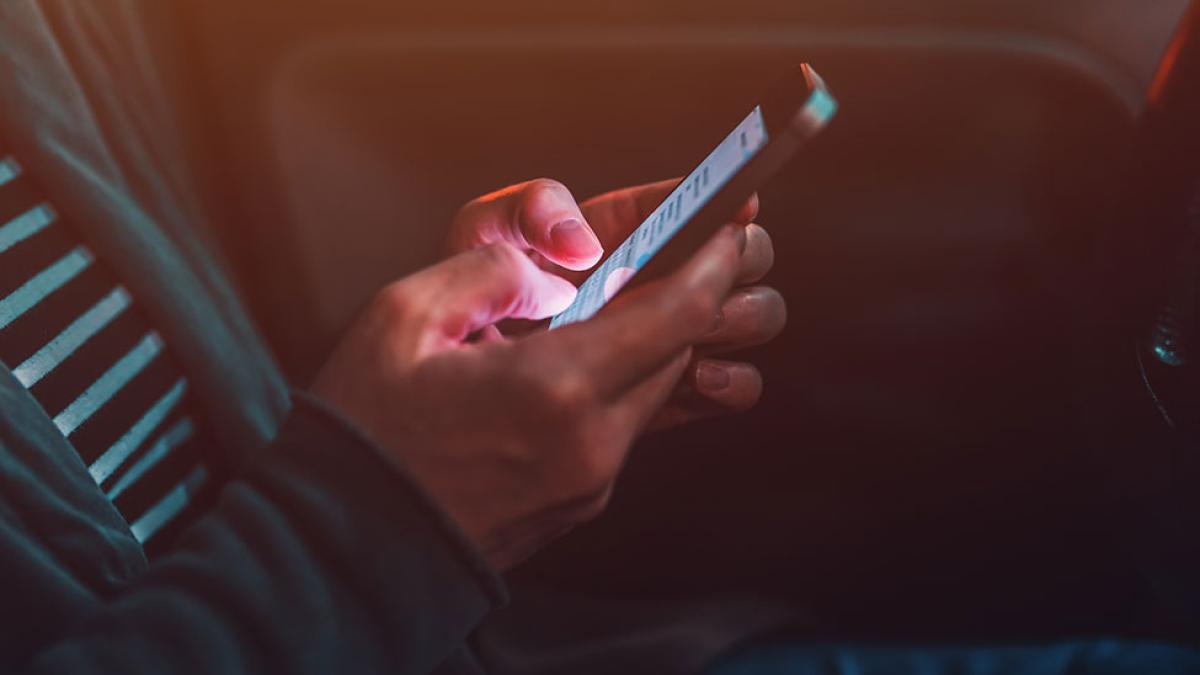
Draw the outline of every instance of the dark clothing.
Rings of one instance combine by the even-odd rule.
[[[215,453],[203,451],[212,446],[189,391],[189,381],[158,332],[151,326],[128,291],[61,217],[0,139],[0,360],[35,398],[88,467],[89,473],[117,508],[147,551],[161,550],[183,526],[208,505],[224,473]]]
[[[944,675],[948,674],[979,675],[1122,675],[1139,674],[1174,675],[1200,672],[1200,652],[1176,646],[1151,643],[1096,641],[1035,646],[977,647],[940,647],[778,646],[755,649],[727,660],[709,671],[709,675],[897,675]]]
[[[190,378],[197,405],[211,425],[214,445],[234,472],[211,511],[183,533],[173,548],[149,565],[141,545],[37,400],[7,368],[0,368],[0,572],[5,594],[0,642],[0,670],[7,672],[121,673],[362,672],[417,673],[430,671],[462,645],[467,634],[504,595],[503,586],[397,464],[335,415],[301,397],[292,397],[202,237],[203,223],[162,93],[159,66],[148,57],[136,1],[72,2],[5,0],[0,3],[0,132],[96,256],[115,268]]]
[[[164,63],[150,58],[140,12],[162,0],[0,0],[0,130],[89,247],[114,268],[187,373],[197,406],[212,431],[211,450],[233,473],[215,505],[152,564],[121,515],[35,398],[8,369],[0,368],[0,577],[3,587],[0,672],[90,673],[427,673],[451,658],[465,671],[474,667],[462,648],[466,637],[492,607],[504,601],[504,587],[396,463],[337,416],[301,396],[292,396],[239,303],[205,237],[205,216],[193,188],[163,88]],[[518,629],[485,634],[478,641],[499,662],[507,655],[513,672],[691,672],[708,658],[694,647],[706,641],[715,651],[744,634],[789,619],[790,606],[738,605],[723,597],[704,607],[651,599],[638,608],[622,602],[569,604],[553,593]],[[888,673],[894,664],[921,663],[922,672],[1002,672],[966,670],[959,650],[832,652]],[[824,672],[831,649],[785,652],[787,672]],[[1022,652],[1014,667],[1060,663],[1079,646]],[[580,634],[604,632],[617,623],[637,634],[602,648],[580,644]],[[713,505],[731,529],[743,526],[738,514],[723,503]],[[712,541],[747,571],[746,550]],[[1106,648],[1086,654],[1125,666],[1121,652]],[[637,546],[637,531],[619,536],[620,546]],[[545,655],[547,642],[566,652],[559,661]],[[697,500],[675,499],[678,508],[694,513]],[[785,499],[789,508],[801,509],[791,494],[760,496]],[[690,635],[679,627],[689,616],[697,627]],[[697,559],[696,548],[683,548],[679,555]],[[1180,651],[1180,665],[1195,657]],[[677,651],[663,654],[664,641]]]

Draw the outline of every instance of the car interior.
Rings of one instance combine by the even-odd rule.
[[[739,519],[757,509],[789,514],[763,531],[792,543],[790,591],[847,632],[891,636],[1055,635],[1068,630],[1139,632],[1129,624],[1141,588],[1110,526],[1169,478],[1170,454],[1152,441],[1161,421],[1138,379],[1132,341],[1155,311],[1142,291],[1164,262],[1150,256],[1158,224],[1140,208],[1146,98],[1187,0],[911,0],[902,4],[877,0],[603,0],[409,3],[380,0],[187,0],[153,9],[146,21],[162,22],[164,62],[179,70],[178,110],[210,204],[212,229],[264,334],[296,386],[307,383],[347,323],[379,287],[438,260],[446,226],[463,202],[505,185],[543,176],[563,181],[578,198],[687,172],[781,71],[802,61],[814,64],[842,106],[836,122],[761,191],[761,222],[775,241],[777,261],[770,280],[789,301],[789,324],[782,337],[751,355],[767,379],[760,408],[733,421],[714,423],[635,457],[609,514],[530,562],[515,578],[608,594],[687,589],[670,564],[628,560],[694,518],[728,524],[730,540],[694,546],[713,585],[735,588],[780,561],[761,560]],[[580,556],[606,560],[603,573],[574,571]]]

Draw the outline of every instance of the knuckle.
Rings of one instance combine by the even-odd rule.
[[[582,440],[573,436],[583,436],[578,428],[594,404],[594,384],[579,371],[547,367],[546,361],[530,350],[517,358],[520,365],[512,371],[511,377],[520,393],[529,403],[528,407],[541,424],[554,430],[556,435],[568,435],[573,437],[561,439],[564,443]]]
[[[574,204],[574,200],[570,192],[564,184],[556,180],[545,178],[539,178],[527,183],[523,191],[519,209],[519,216],[517,220],[525,226],[536,225],[550,218],[559,217],[565,209]]]
[[[409,314],[412,305],[411,290],[407,283],[403,281],[399,281],[386,286],[378,292],[372,304],[381,308],[387,315],[402,316]]]
[[[549,385],[546,383],[547,374],[541,363],[529,347],[518,345],[517,358],[511,371],[505,373],[510,388],[509,393],[529,402],[528,408],[532,410],[534,415],[540,416],[545,415],[548,397],[545,391]]]
[[[446,242],[447,246],[451,252],[459,252],[476,248],[484,243],[481,230],[490,202],[490,196],[475,198],[461,207],[452,218]]]
[[[557,377],[547,383],[545,394],[550,404],[551,410],[569,420],[577,419],[585,415],[591,407],[595,399],[593,383],[581,373],[573,372],[564,376]]]
[[[587,501],[584,505],[579,514],[581,522],[588,522],[597,519],[606,511],[611,500],[611,491],[606,489],[603,493]]]
[[[701,330],[706,329],[711,326],[715,319],[719,309],[719,303],[710,294],[701,289],[697,289],[681,295],[677,301],[677,307],[674,313],[677,320]]]
[[[495,271],[505,271],[522,269],[529,261],[525,254],[508,242],[499,241],[491,243],[476,250],[476,254],[482,258],[484,264]]]
[[[609,457],[609,453],[598,444],[585,444],[575,462],[576,492],[582,495],[595,495],[602,494],[610,488],[615,478],[616,469]]]
[[[570,192],[562,182],[552,179],[543,177],[528,181],[525,193],[527,201],[557,197]]]

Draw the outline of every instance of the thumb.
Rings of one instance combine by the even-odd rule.
[[[570,282],[542,270],[524,253],[507,243],[495,243],[459,255],[421,273],[412,279],[413,297],[409,298],[414,307],[434,308],[427,315],[437,324],[435,330],[447,339],[460,341],[477,331],[505,319],[522,319],[539,320],[561,313],[575,300],[576,289]]]
[[[564,268],[577,271],[588,269],[595,265],[603,254],[603,247],[569,190],[561,183],[547,179],[538,179],[510,187],[472,201],[459,212],[452,226],[450,244],[452,252],[467,250],[482,245],[503,241],[522,249],[535,251],[551,262]]]

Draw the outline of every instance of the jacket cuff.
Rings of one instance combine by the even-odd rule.
[[[275,442],[247,467],[255,483],[294,493],[280,503],[299,504],[307,513],[295,514],[310,537],[320,538],[319,550],[346,552],[348,564],[357,566],[363,580],[383,586],[363,590],[370,593],[386,592],[391,579],[405,602],[393,603],[397,611],[412,612],[414,588],[425,596],[423,605],[443,616],[458,606],[461,612],[478,614],[478,619],[509,601],[505,584],[450,518],[391,454],[379,447],[339,413],[307,393],[292,392],[293,407]],[[412,615],[398,619],[411,625]]]

